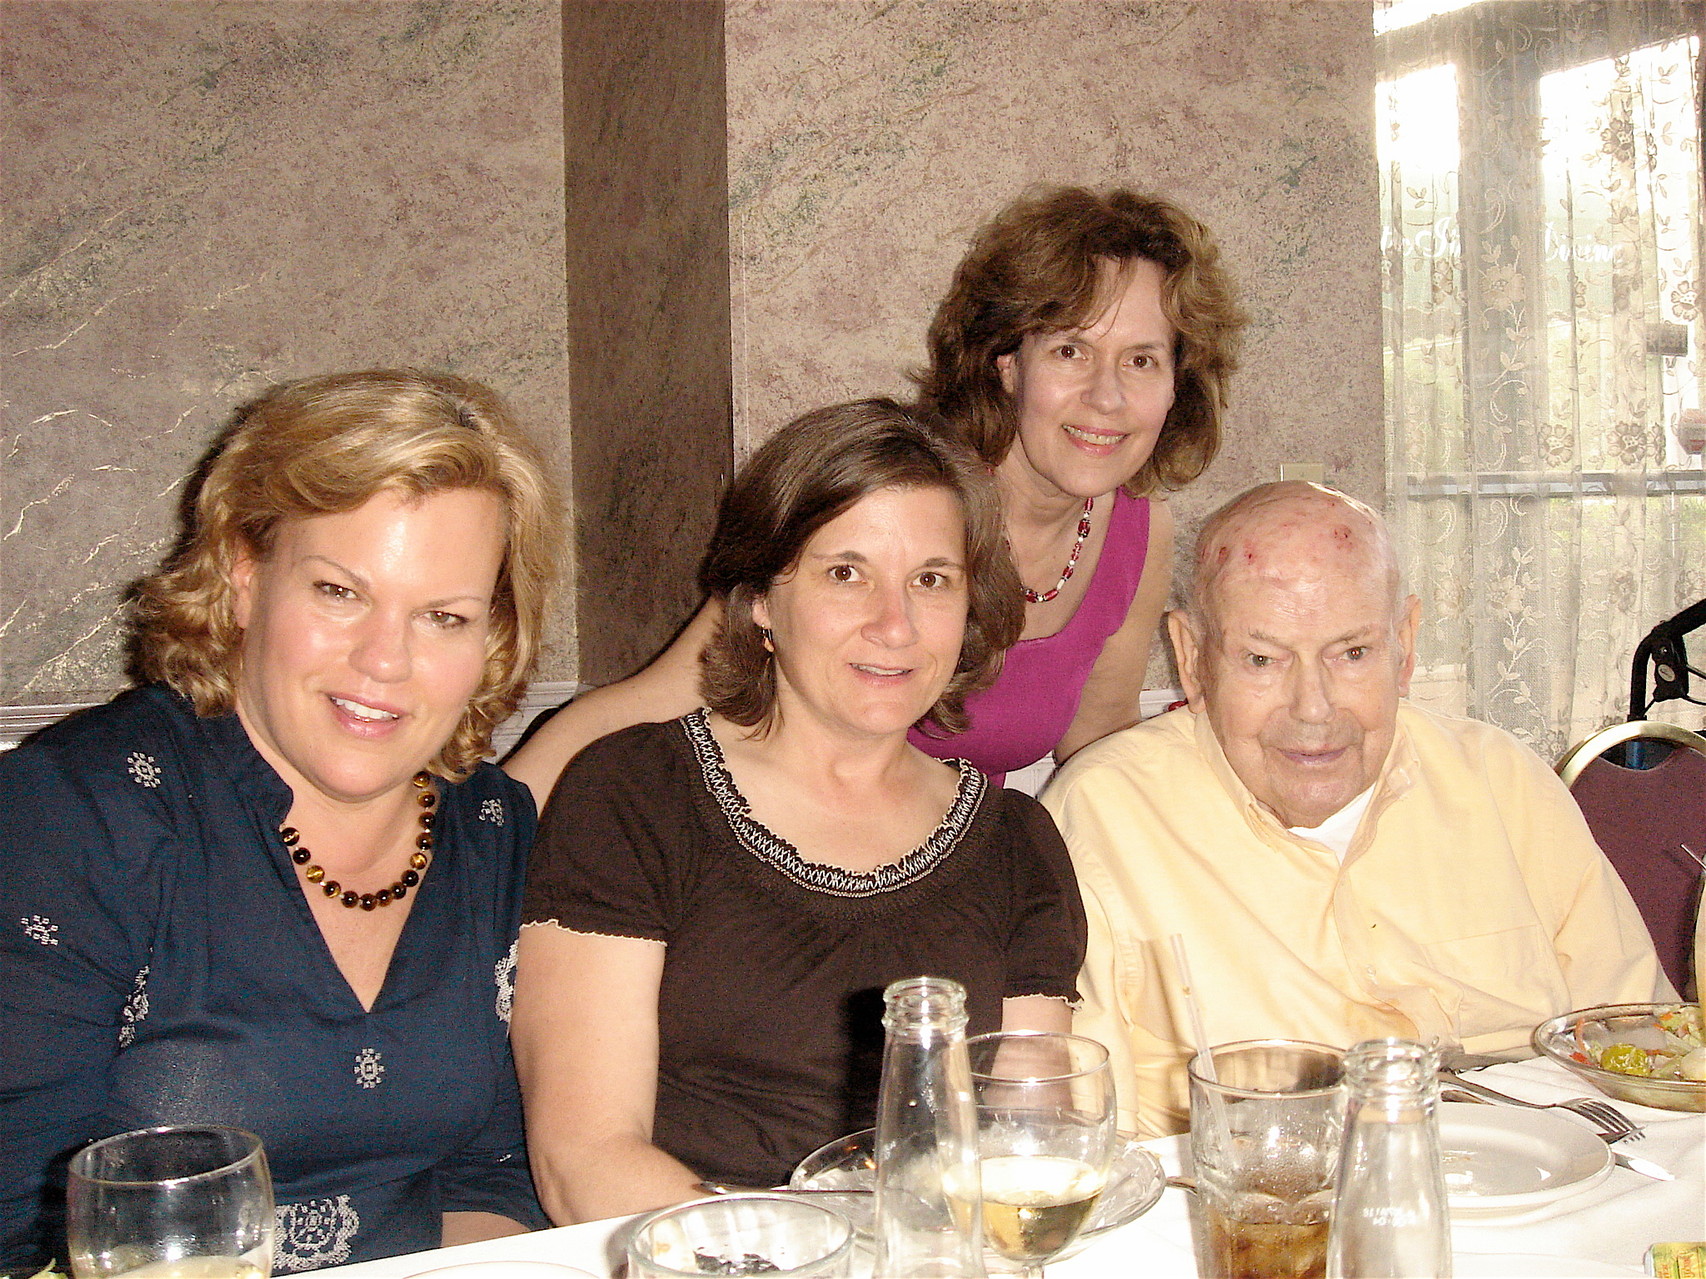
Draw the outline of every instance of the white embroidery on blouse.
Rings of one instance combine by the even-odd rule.
[[[379,1085],[385,1072],[385,1068],[381,1061],[382,1053],[371,1047],[366,1047],[357,1054],[354,1069],[356,1079],[360,1086],[366,1089],[372,1089]]]
[[[359,1227],[360,1217],[351,1206],[347,1194],[334,1198],[317,1199],[276,1207],[276,1234],[273,1264],[275,1271],[300,1271],[341,1264],[349,1257],[353,1238]]]
[[[148,788],[156,788],[161,785],[163,774],[154,757],[140,752],[132,752],[128,757],[128,772],[139,785]]]
[[[497,989],[496,1010],[497,1016],[506,1024],[510,1022],[512,1012],[518,949],[518,942],[513,942],[505,956],[499,960],[495,966],[495,976]]]
[[[121,1011],[122,1024],[118,1033],[118,1043],[121,1048],[128,1047],[135,1041],[136,1024],[147,1018],[149,1003],[146,988],[150,967],[145,965],[136,976],[133,989]]]
[[[59,941],[54,935],[60,927],[44,916],[34,915],[19,919],[25,935],[43,945],[59,946]]]
[[[986,792],[987,777],[964,759],[952,761],[960,773],[954,801],[928,839],[896,862],[863,872],[805,860],[794,846],[751,817],[749,803],[736,786],[708,723],[708,710],[701,708],[679,719],[697,759],[705,787],[720,808],[732,834],[743,847],[796,884],[829,895],[853,898],[866,897],[900,888],[928,876],[959,846]]]
[[[495,798],[488,798],[482,802],[478,812],[478,819],[501,827],[505,824],[506,816],[503,804]]]

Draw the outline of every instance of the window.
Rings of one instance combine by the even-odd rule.
[[[1699,96],[1700,6],[1660,2],[1624,4],[1400,0],[1376,8],[1381,70],[1377,99],[1383,228],[1389,500],[1408,575],[1424,604],[1416,700],[1504,725],[1551,758],[1601,725],[1624,718],[1630,659],[1645,631],[1706,593],[1706,470],[1702,466],[1702,199]],[[1663,716],[1697,726],[1695,708],[1669,702]]]

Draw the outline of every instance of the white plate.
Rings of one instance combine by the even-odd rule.
[[[1608,1176],[1614,1164],[1609,1146],[1591,1130],[1559,1114],[1546,1111],[1467,1103],[1440,1103],[1438,1110],[1443,1164],[1450,1211],[1457,1216],[1482,1216],[1528,1210],[1585,1190]]]
[[[575,1268],[548,1262],[516,1260],[488,1260],[458,1264],[420,1272],[409,1279],[425,1279],[429,1276],[445,1279],[595,1279],[588,1272]]]
[[[1645,1274],[1642,1270],[1598,1261],[1533,1254],[1473,1254],[1459,1253],[1454,1255],[1454,1274],[1457,1279],[1555,1279],[1566,1274],[1572,1279],[1586,1279],[1599,1276],[1638,1279]]]

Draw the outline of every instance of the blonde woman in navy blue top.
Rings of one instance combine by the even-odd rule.
[[[544,1223],[532,1190],[507,1034],[523,865],[536,820],[529,792],[479,760],[526,683],[550,577],[553,500],[536,457],[494,392],[458,378],[402,370],[321,377],[276,388],[244,410],[204,477],[185,551],[141,587],[137,634],[147,685],[59,725],[0,760],[0,1267],[63,1254],[56,1218],[63,1159],[84,1142],[158,1123],[219,1122],[252,1129],[266,1142],[279,1208],[275,1272],[306,1270],[534,1228]]]

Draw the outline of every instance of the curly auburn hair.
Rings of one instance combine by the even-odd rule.
[[[702,688],[708,705],[736,725],[768,727],[776,709],[776,667],[753,615],[753,603],[796,566],[811,536],[865,497],[885,489],[942,488],[957,498],[965,520],[965,565],[969,592],[966,630],[955,672],[927,718],[946,733],[965,731],[964,698],[995,680],[1006,649],[1017,640],[1024,622],[1020,584],[1007,554],[999,501],[986,469],[964,446],[922,422],[912,411],[889,399],[869,399],[817,409],[794,420],[770,437],[739,472],[725,496],[699,579],[705,592],[724,601],[723,619],[702,655]]]
[[[489,750],[492,730],[515,709],[536,661],[555,564],[558,500],[538,453],[497,393],[479,383],[446,374],[400,369],[342,373],[278,385],[241,409],[205,466],[182,547],[161,570],[140,582],[134,603],[137,666],[146,678],[163,682],[188,698],[202,717],[234,710],[242,656],[243,631],[236,622],[233,569],[241,555],[269,556],[283,520],[350,512],[383,491],[415,498],[462,488],[490,491],[502,500],[508,517],[505,550],[495,589],[482,680],[453,733],[427,767],[450,780],[466,776]]]
[[[1004,209],[978,232],[933,320],[927,336],[929,367],[913,375],[924,407],[957,429],[985,461],[994,466],[1004,460],[1018,430],[1017,406],[1002,384],[996,360],[1017,350],[1025,336],[1089,326],[1106,306],[1102,264],[1151,260],[1163,269],[1161,307],[1175,329],[1175,398],[1152,454],[1124,487],[1134,496],[1183,487],[1203,472],[1218,450],[1229,375],[1237,368],[1239,337],[1247,322],[1208,228],[1167,200],[1117,189],[1102,194],[1073,186],[1029,193]]]

